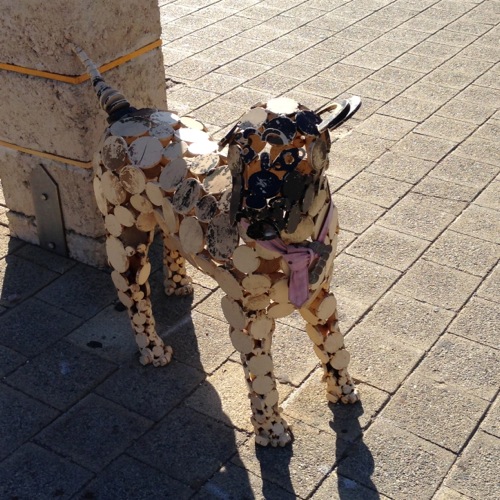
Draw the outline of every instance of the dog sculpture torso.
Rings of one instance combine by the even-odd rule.
[[[109,123],[94,162],[95,171],[94,188],[98,206],[104,217],[107,232],[106,249],[114,283],[120,300],[126,307],[134,330],[142,364],[167,365],[173,353],[157,333],[150,298],[148,250],[159,226],[164,240],[165,293],[182,295],[192,293],[191,279],[186,274],[186,261],[214,278],[226,295],[222,300],[222,310],[230,326],[229,337],[240,354],[248,387],[257,444],[283,447],[292,439],[287,424],[280,414],[271,350],[275,321],[298,309],[306,322],[306,330],[324,370],[328,401],[353,403],[359,398],[347,370],[349,359],[338,324],[336,301],[329,289],[337,243],[338,213],[331,199],[326,174],[330,144],[328,126],[331,119],[322,122],[318,115],[290,99],[280,98],[259,104],[246,113],[219,144],[211,140],[203,125],[195,119],[152,109],[134,110],[121,95],[107,86],[93,66],[89,68],[102,105],[110,114]],[[91,64],[81,49],[77,50],[87,66]]]

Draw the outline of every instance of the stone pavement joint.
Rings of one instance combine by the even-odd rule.
[[[298,315],[279,320],[274,343],[281,404],[295,431],[296,442],[284,449],[261,449],[250,438],[243,372],[227,334],[227,327],[219,307],[221,293],[211,279],[193,270],[194,298],[164,298],[159,259],[152,277],[159,332],[175,349],[175,362],[162,369],[139,366],[126,315],[118,308],[108,271],[95,270],[9,237],[5,201],[0,190],[0,498],[157,498],[382,499],[500,499],[499,361],[500,271],[499,141],[500,119],[500,2],[494,0],[177,0],[159,3],[162,18],[164,62],[170,108],[199,117],[217,138],[252,104],[284,94],[314,109],[355,93],[364,98],[362,110],[333,137],[329,175],[341,221],[341,238],[332,287],[339,303],[340,325],[352,356],[351,372],[360,387],[362,402],[347,408],[326,404],[316,360]]]

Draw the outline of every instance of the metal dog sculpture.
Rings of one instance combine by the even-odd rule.
[[[179,117],[173,112],[133,108],[123,95],[108,86],[82,49],[74,47],[75,51],[87,68],[101,105],[109,115],[107,128],[94,162],[95,173],[94,186],[97,204],[104,217],[107,234],[106,249],[119,299],[127,308],[143,364],[165,365],[171,360],[172,350],[157,334],[150,296],[148,251],[158,226],[163,233],[166,295],[192,293],[191,279],[186,275],[186,261],[214,278],[226,295],[222,300],[222,310],[230,326],[229,336],[235,349],[239,350],[249,392],[256,442],[261,445],[283,446],[292,440],[289,427],[280,414],[271,350],[275,321],[298,309],[307,323],[306,330],[324,370],[327,398],[331,402],[355,403],[359,398],[347,370],[350,357],[338,326],[336,299],[329,289],[339,230],[337,209],[332,202],[326,175],[330,145],[329,130],[336,127],[360,106],[357,96],[316,113],[290,99],[278,98],[257,105],[247,112],[219,144],[212,141],[201,123],[190,117]],[[326,111],[331,114],[323,121],[319,115]]]

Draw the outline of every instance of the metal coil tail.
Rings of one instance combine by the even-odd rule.
[[[117,114],[122,115],[124,111],[129,109],[131,106],[128,100],[118,91],[105,82],[96,65],[88,56],[82,48],[71,44],[71,47],[80,60],[85,66],[88,73],[102,109],[111,117],[117,116]]]

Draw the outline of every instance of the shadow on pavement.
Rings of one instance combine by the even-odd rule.
[[[329,424],[337,435],[336,458],[337,465],[335,470],[337,477],[338,497],[342,500],[353,500],[357,499],[370,500],[376,500],[380,498],[376,487],[371,478],[375,468],[375,463],[371,451],[363,440],[362,429],[358,419],[364,414],[363,403],[359,401],[353,405],[329,405],[333,415],[333,421]],[[351,466],[350,456],[356,454],[356,461],[355,468]],[[349,444],[346,449],[345,442]]]

